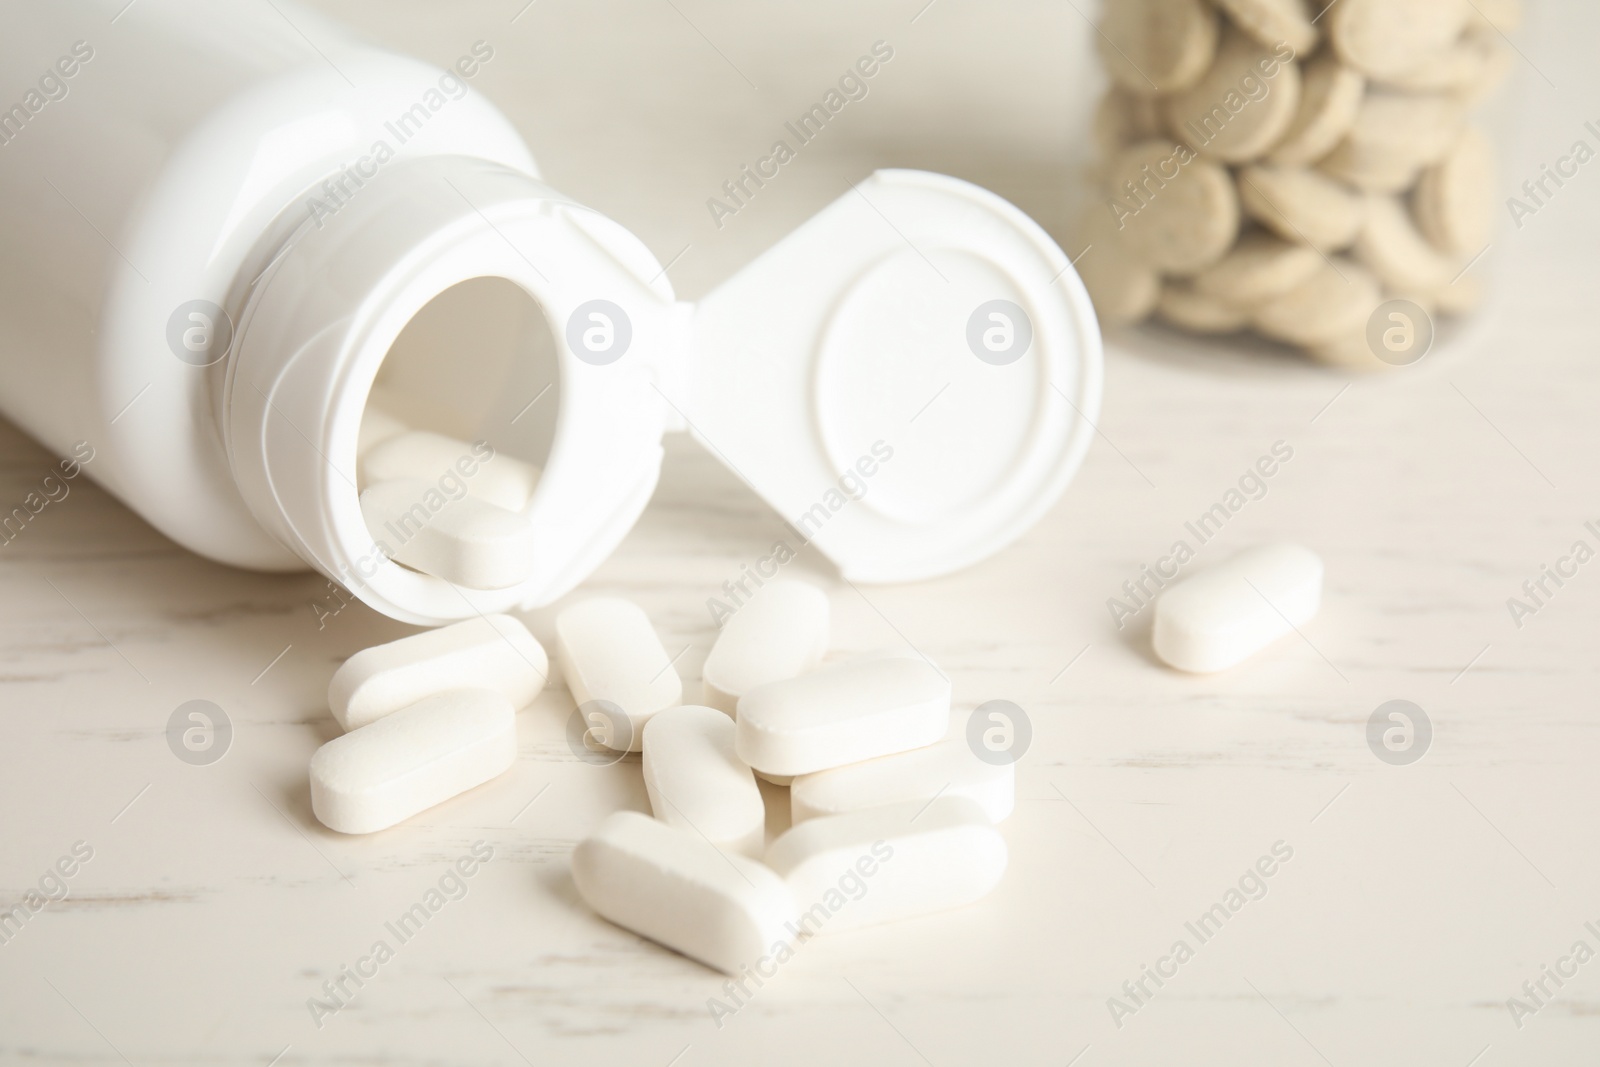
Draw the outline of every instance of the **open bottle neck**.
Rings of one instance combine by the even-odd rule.
[[[304,221],[270,256],[270,266],[247,288],[221,404],[230,463],[245,500],[261,525],[302,559],[386,615],[428,625],[548,601],[580,581],[631,526],[656,483],[666,407],[655,385],[681,357],[687,318],[651,254],[628,231],[524,174],[470,158],[444,157],[395,164],[362,187],[332,214]],[[444,293],[485,279],[498,279],[530,306],[530,330],[547,338],[550,393],[537,415],[552,421],[542,479],[525,513],[540,533],[534,575],[513,589],[477,592],[395,564],[362,520],[357,439],[371,390],[406,329]],[[468,430],[492,440],[517,429],[503,411],[505,384],[482,359],[480,330],[470,321],[436,340],[448,394],[481,396],[478,424]],[[569,319],[597,300],[627,310],[628,346],[604,366],[575,356],[567,339]]]

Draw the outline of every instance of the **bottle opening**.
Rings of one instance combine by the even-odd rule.
[[[364,453],[402,429],[422,431],[474,445],[487,442],[495,457],[507,457],[544,470],[554,441],[561,398],[558,346],[548,320],[538,302],[518,284],[504,278],[482,277],[458,283],[433,298],[407,323],[381,363],[365,407],[360,434]],[[358,489],[367,490],[375,472],[358,462]]]
[[[647,501],[659,469],[667,406],[654,382],[680,365],[688,321],[647,250],[618,225],[565,199],[525,174],[452,156],[390,167],[326,227],[303,227],[290,249],[278,252],[242,311],[224,410],[234,477],[253,515],[285,546],[373,607],[400,620],[429,624],[549,602],[577,584],[620,541]],[[586,305],[603,302],[613,309],[618,356],[603,364],[574,356],[572,331]],[[374,472],[375,449],[410,432],[434,439]]]

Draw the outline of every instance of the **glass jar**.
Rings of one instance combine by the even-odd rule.
[[[1074,253],[1104,327],[1125,327],[1151,319],[1189,335],[1227,339],[1230,345],[1288,346],[1323,362],[1357,370],[1414,364],[1439,345],[1464,343],[1489,291],[1487,258],[1500,220],[1499,94],[1517,54],[1506,37],[1521,24],[1520,0],[1213,0],[1105,0],[1097,40],[1109,82],[1094,119],[1097,162]]]

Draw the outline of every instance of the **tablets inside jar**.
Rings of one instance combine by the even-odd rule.
[[[1475,4],[1462,0],[1105,0],[1098,42],[1111,84],[1096,113],[1097,181],[1078,240],[1079,268],[1105,326],[1127,325],[1152,316],[1189,333],[1223,335],[1249,330],[1333,364],[1373,369],[1416,362],[1431,343],[1434,321],[1471,312],[1483,298],[1479,262],[1491,241],[1496,206],[1495,147],[1472,113],[1504,78],[1515,56],[1505,36],[1521,22],[1520,0]]]
[[[555,341],[537,304],[523,290],[503,279],[481,278],[459,284],[430,301],[403,329],[380,367],[365,408],[357,443],[356,479],[363,518],[379,551],[396,564],[465,588],[483,590],[512,588],[531,578],[536,563],[535,528],[527,517],[554,435],[559,396]]]

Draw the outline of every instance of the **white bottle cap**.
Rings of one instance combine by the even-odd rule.
[[[1060,248],[1025,214],[993,194],[958,180],[919,171],[880,171],[849,191],[699,303],[695,312],[691,431],[853,580],[893,583],[959,570],[999,550],[1030,528],[1057,501],[1089,447],[1101,392],[1101,344],[1091,302]]]

